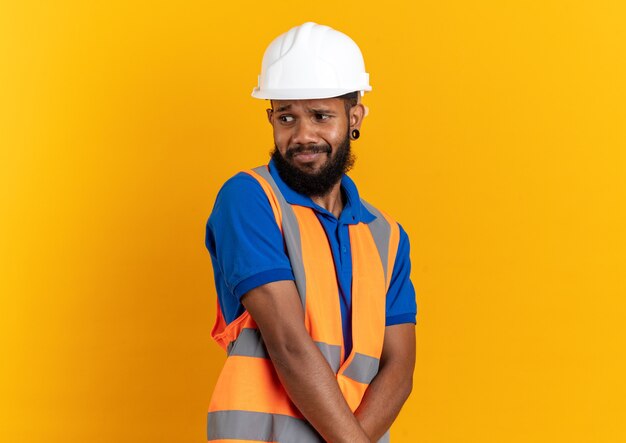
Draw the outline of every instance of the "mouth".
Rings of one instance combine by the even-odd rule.
[[[311,147],[307,149],[301,149],[297,148],[288,153],[287,156],[293,161],[299,163],[310,163],[316,161],[324,155],[330,155],[330,147],[321,146],[319,147]]]
[[[325,155],[328,153],[321,151],[303,151],[301,152],[295,153],[292,157],[294,161],[302,163],[307,163],[315,161],[323,155]]]

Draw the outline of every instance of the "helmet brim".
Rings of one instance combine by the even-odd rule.
[[[261,90],[257,87],[252,90],[252,97],[260,99],[289,100],[320,99],[337,97],[352,92],[359,91],[361,95],[372,90],[371,86],[367,85],[359,88],[343,88],[321,89],[301,89]]]

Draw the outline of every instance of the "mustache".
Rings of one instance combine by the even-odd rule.
[[[321,144],[319,145],[296,145],[288,148],[286,152],[286,157],[289,159],[293,158],[294,155],[302,153],[319,153],[321,152],[331,154],[331,146],[327,144]]]

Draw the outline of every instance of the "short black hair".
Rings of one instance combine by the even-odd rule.
[[[356,91],[337,96],[333,98],[338,98],[344,100],[344,107],[347,115],[349,113],[350,109],[358,104],[359,91]],[[270,99],[270,105],[273,110],[273,100]]]
[[[359,91],[355,91],[339,96],[336,97],[344,100],[344,106],[347,114],[348,112],[349,114],[350,109],[358,104],[358,101]]]

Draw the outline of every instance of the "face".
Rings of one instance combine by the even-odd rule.
[[[342,175],[351,167],[354,159],[350,151],[350,142],[349,135],[351,130],[360,127],[364,108],[359,104],[346,113],[344,100],[337,98],[327,99],[295,100],[273,100],[273,109],[268,109],[268,118],[273,128],[275,147],[272,156],[282,179],[296,191],[311,196],[325,195],[340,180]]]

